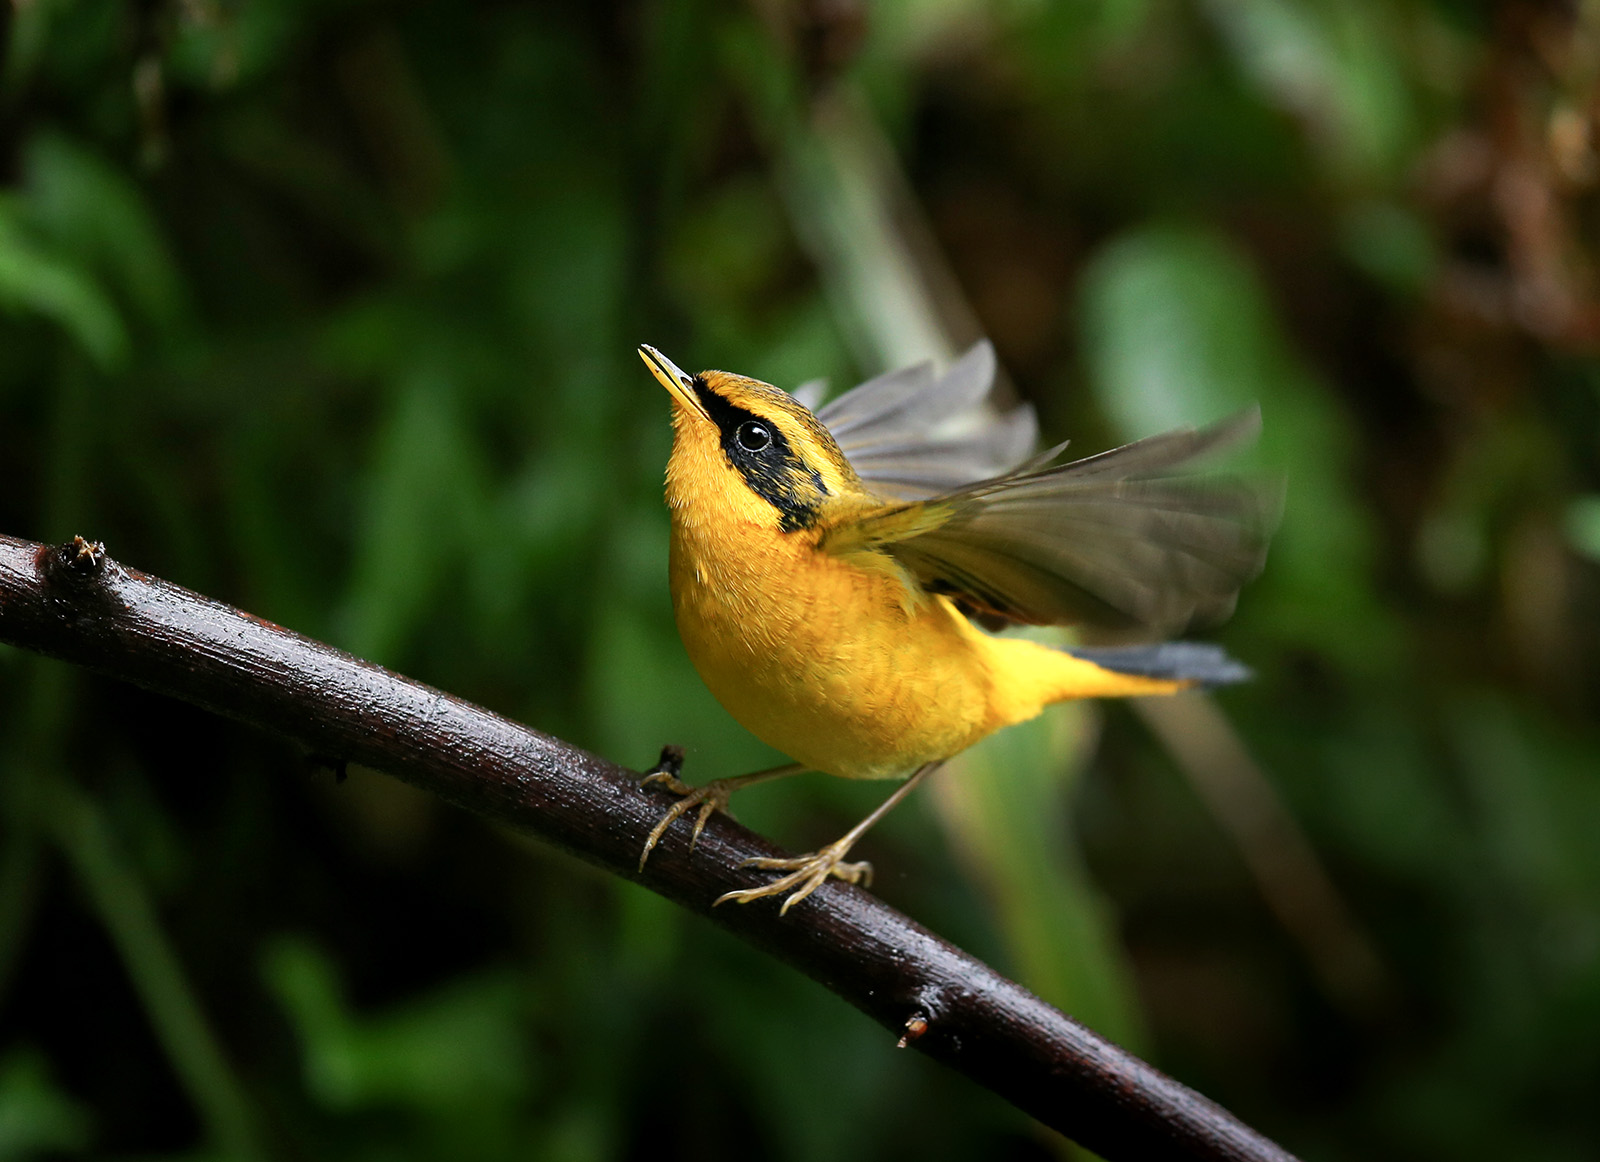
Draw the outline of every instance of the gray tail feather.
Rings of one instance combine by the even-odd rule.
[[[1158,679],[1195,681],[1204,686],[1230,685],[1250,680],[1254,674],[1248,667],[1230,657],[1221,646],[1209,643],[1182,641],[1123,647],[1087,648],[1070,648],[1065,652],[1117,673]]]

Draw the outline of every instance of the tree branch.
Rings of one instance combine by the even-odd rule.
[[[81,540],[55,548],[0,536],[0,640],[125,680],[301,742],[316,751],[379,769],[497,822],[513,825],[704,916],[818,981],[910,1043],[1109,1160],[1204,1160],[1208,1162],[1293,1162],[1289,1155],[1214,1104],[1095,1034],[858,888],[832,881],[781,919],[776,907],[709,907],[724,892],[765,882],[759,873],[737,870],[740,860],[782,852],[720,813],[711,818],[691,859],[685,827],[671,828],[641,874],[636,867],[644,838],[672,799],[641,787],[632,772],[467,703],[217,602],[112,562],[100,547]]]

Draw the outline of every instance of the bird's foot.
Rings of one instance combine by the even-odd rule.
[[[694,851],[701,833],[712,813],[718,809],[726,811],[732,791],[742,782],[737,778],[714,780],[700,787],[692,787],[677,778],[682,766],[683,756],[681,748],[666,747],[656,768],[643,777],[640,785],[658,785],[682,797],[661,818],[647,837],[639,862],[641,872],[649,856],[670,825],[695,807],[699,808],[691,836],[690,853]]]
[[[731,891],[718,898],[713,906],[730,901],[744,903],[794,890],[780,907],[780,916],[817,889],[831,876],[865,887],[871,885],[872,865],[865,861],[850,863],[842,861],[853,845],[857,835],[852,834],[811,854],[790,858],[755,858],[744,861],[740,866],[776,870],[789,870],[789,874],[761,887]]]

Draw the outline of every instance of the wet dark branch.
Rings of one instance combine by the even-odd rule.
[[[780,919],[776,906],[709,907],[722,892],[763,883],[761,874],[738,870],[741,859],[781,852],[719,813],[710,821],[691,859],[685,827],[672,827],[642,874],[636,867],[643,840],[671,798],[639,786],[634,773],[469,704],[217,602],[116,564],[87,541],[52,548],[0,536],[0,639],[180,699],[301,742],[313,752],[374,767],[502,824],[513,825],[700,914],[820,982],[899,1036],[1109,1160],[1286,1160],[1290,1156],[1215,1105],[1096,1035],[858,888],[832,882]]]

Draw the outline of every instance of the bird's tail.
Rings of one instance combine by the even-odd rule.
[[[1215,644],[1191,642],[1173,642],[1123,647],[1052,647],[1020,638],[989,638],[997,657],[991,672],[996,676],[995,707],[1001,723],[1020,722],[1037,714],[1044,705],[1068,699],[1168,695],[1192,688],[1226,685],[1248,680],[1252,673]]]
[[[1185,682],[1205,687],[1231,685],[1250,680],[1254,674],[1248,667],[1229,656],[1223,648],[1212,643],[1173,641],[1163,643],[1101,648],[1067,648],[1065,652],[1114,673],[1145,678]]]

